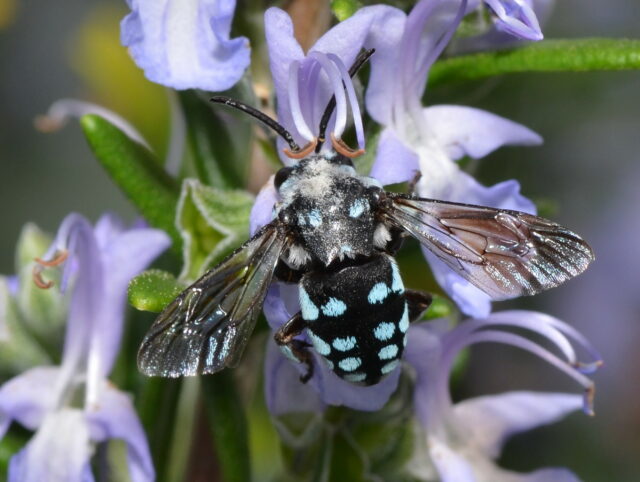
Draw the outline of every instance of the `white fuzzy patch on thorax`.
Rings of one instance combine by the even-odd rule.
[[[310,254],[303,247],[299,245],[292,245],[289,249],[288,256],[286,261],[289,266],[294,269],[297,269],[308,262],[311,258]]]
[[[392,237],[387,226],[383,223],[379,223],[376,228],[374,232],[373,241],[375,247],[384,249],[389,241],[390,241]]]

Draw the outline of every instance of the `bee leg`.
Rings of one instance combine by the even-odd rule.
[[[274,334],[274,338],[283,353],[289,358],[296,362],[306,364],[308,370],[305,374],[300,376],[300,380],[305,384],[313,375],[313,366],[311,352],[307,349],[311,346],[303,341],[295,339],[306,327],[306,323],[303,319],[300,312],[299,312],[288,321]]]
[[[388,229],[391,235],[391,239],[386,244],[385,251],[392,256],[395,256],[402,246],[405,240],[409,235],[403,230],[392,227]]]
[[[417,171],[413,178],[408,184],[408,190],[410,195],[415,196],[416,194],[416,188],[417,184],[421,178],[422,176],[421,172]]]
[[[428,293],[415,290],[405,290],[405,298],[408,306],[409,320],[412,322],[421,319],[424,313],[428,308],[432,301],[432,296]]]
[[[301,270],[296,270],[290,267],[285,263],[283,261],[279,261],[276,266],[274,273],[274,277],[278,280],[288,283],[299,283],[302,277],[303,273]]]

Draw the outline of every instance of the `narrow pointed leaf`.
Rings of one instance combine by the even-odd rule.
[[[563,40],[549,40],[531,44],[524,47],[512,50],[488,52],[460,56],[438,61],[432,68],[429,79],[429,86],[448,85],[452,83],[482,79],[498,75],[526,72],[579,72],[640,69],[640,40],[630,39],[616,39],[593,38],[589,39]]]
[[[251,137],[252,130],[249,118],[242,118],[228,108],[222,105],[210,103],[207,96],[193,91],[184,91],[179,93],[180,101],[184,110],[187,122],[187,134],[189,147],[196,169],[198,178],[204,183],[217,188],[226,189],[245,187],[249,170]]]
[[[98,115],[85,115],[80,121],[85,135],[94,154],[115,182],[152,226],[162,229],[170,235],[173,241],[174,250],[180,250],[181,240],[174,224],[174,220],[179,193],[177,184],[159,165],[153,153],[131,139],[120,130]]]

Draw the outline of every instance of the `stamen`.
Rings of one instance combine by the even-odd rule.
[[[44,281],[42,277],[42,265],[35,265],[32,271],[32,275],[33,281],[36,286],[41,289],[49,289],[55,284],[51,281]]]
[[[336,152],[348,158],[354,158],[359,156],[365,153],[364,149],[360,148],[356,150],[351,149],[342,139],[337,139],[333,132],[330,134],[332,145]]]
[[[54,267],[59,265],[63,263],[67,259],[68,255],[68,250],[57,251],[53,259],[49,261],[37,257],[33,260],[40,265],[48,267]]]
[[[315,138],[305,146],[297,151],[291,150],[288,148],[284,148],[283,151],[286,156],[290,158],[298,160],[307,157],[315,148],[318,142],[319,141]]]
[[[52,104],[47,113],[36,117],[34,121],[35,127],[42,132],[52,132],[58,130],[64,126],[69,118],[79,118],[88,114],[96,114],[102,117],[123,131],[128,137],[150,149],[148,144],[140,133],[127,121],[119,115],[112,111],[96,104],[91,103],[74,99],[60,99]]]
[[[344,64],[337,55],[331,53],[327,55],[337,67],[341,75],[343,84],[346,90],[348,96],[355,129],[359,147],[363,150],[365,145],[364,133],[364,129],[360,110],[352,79]]]
[[[309,142],[313,141],[315,137],[305,121],[301,109],[299,93],[299,74],[300,64],[298,61],[294,61],[290,64],[289,73],[289,83],[288,81],[289,100],[290,108],[294,125],[301,136]]]
[[[67,259],[69,254],[67,250],[61,250],[55,252],[53,259],[49,260],[44,260],[37,257],[33,260],[37,263],[33,268],[32,273],[34,284],[41,289],[49,289],[55,284],[51,281],[45,281],[42,277],[42,271],[44,267],[55,267],[60,265]]]
[[[583,412],[590,416],[595,416],[594,407],[593,409],[594,404],[595,392],[596,391],[595,384],[590,385],[585,391],[583,399]]]
[[[332,86],[336,100],[336,117],[334,129],[336,137],[340,138],[346,128],[347,114],[346,96],[344,90],[341,73],[335,63],[330,60],[326,54],[319,52],[310,52],[309,57],[314,59],[320,64],[327,75]]]

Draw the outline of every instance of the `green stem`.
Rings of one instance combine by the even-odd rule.
[[[236,389],[232,375],[228,372],[223,372],[202,378],[202,387],[207,415],[216,449],[216,455],[223,475],[222,479],[226,482],[248,482],[251,478],[251,469],[247,431],[247,424],[242,403]]]
[[[477,80],[504,74],[528,72],[578,72],[640,69],[640,40],[630,39],[610,39],[593,38],[589,39],[563,40],[550,40],[532,44],[516,49],[459,56],[439,61],[434,64],[430,72],[429,83],[431,87],[466,81]]]

